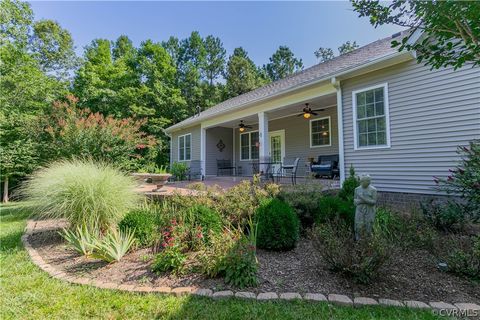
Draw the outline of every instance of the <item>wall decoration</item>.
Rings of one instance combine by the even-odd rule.
[[[216,145],[216,146],[220,152],[223,152],[224,148],[226,147],[223,141],[220,138],[220,140]]]

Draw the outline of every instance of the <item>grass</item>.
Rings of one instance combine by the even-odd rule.
[[[85,318],[108,319],[142,318],[149,319],[319,319],[438,319],[430,311],[412,310],[403,308],[383,307],[368,307],[356,309],[347,307],[334,307],[324,303],[315,303],[298,301],[290,302],[261,302],[233,299],[217,301],[201,297],[175,297],[156,294],[137,294],[98,289],[86,286],[72,285],[49,277],[31,262],[20,241],[29,212],[19,204],[0,206],[0,319],[78,319]]]

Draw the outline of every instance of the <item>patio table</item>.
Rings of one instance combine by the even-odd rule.
[[[252,162],[252,170],[254,174],[260,174],[261,178],[266,179],[264,180],[272,179],[272,182],[274,182],[274,175],[272,171],[273,169],[273,165],[278,164],[277,162],[267,161],[268,162],[262,161],[264,162]],[[261,167],[265,167],[267,169],[260,171],[260,170]]]

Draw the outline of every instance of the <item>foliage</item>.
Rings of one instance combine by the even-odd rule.
[[[462,208],[458,210],[465,212],[465,218],[476,222],[480,221],[480,140],[474,140],[469,143],[469,146],[462,146],[458,147],[457,152],[462,159],[456,169],[450,169],[450,175],[445,179],[435,178],[438,190],[445,192],[450,195],[460,196],[462,200],[455,205]]]
[[[209,237],[211,233],[220,233],[223,225],[221,217],[218,212],[214,210],[203,205],[197,205],[189,209],[188,221],[187,222],[197,232],[197,237],[201,237],[206,243],[209,243]]]
[[[239,288],[249,287],[253,287],[257,285],[257,268],[258,264],[256,258],[255,249],[255,244],[246,237],[243,236],[239,239],[231,250],[227,254],[223,262],[222,268],[225,273],[225,282]]]
[[[416,52],[417,60],[437,69],[443,67],[452,66],[456,69],[470,63],[474,66],[480,64],[480,26],[478,22],[478,18],[480,11],[480,3],[476,1],[431,1],[397,0],[387,3],[383,3],[379,1],[359,0],[352,0],[353,7],[360,17],[369,17],[371,24],[375,27],[385,24],[393,24],[403,27],[409,27],[412,31],[421,30],[426,36],[415,43],[408,42],[412,33],[406,35],[400,42],[394,41],[392,45],[402,51],[407,50]]]
[[[92,254],[95,248],[96,243],[99,237],[97,229],[90,230],[84,225],[82,225],[73,230],[64,229],[59,233],[67,242],[74,250],[83,255],[88,257]]]
[[[130,230],[132,231],[137,242],[141,246],[148,246],[153,245],[154,241],[158,238],[158,218],[147,205],[145,205],[138,209],[133,210],[127,213],[124,218],[120,221],[119,225],[119,229],[122,231]]]
[[[480,236],[450,235],[438,240],[436,244],[436,253],[437,259],[441,262],[447,262],[447,271],[458,275],[467,277],[476,280],[480,280]]]
[[[280,46],[277,50],[269,59],[269,63],[263,67],[266,73],[271,81],[276,81],[284,78],[294,73],[303,69],[303,64],[302,59],[296,58],[290,48],[286,46]]]
[[[261,202],[260,206],[257,210],[256,214],[257,230],[257,243],[260,248],[272,250],[288,250],[294,248],[299,238],[299,220],[293,209],[286,203],[278,199],[269,199]]]
[[[352,164],[349,170],[349,177],[345,179],[345,180],[342,185],[342,187],[338,195],[342,199],[350,203],[350,202],[353,203],[355,189],[360,185],[358,175],[357,177],[353,166]]]
[[[176,180],[181,181],[186,180],[188,169],[189,169],[186,163],[182,162],[175,162],[171,164],[170,173],[174,176]]]
[[[183,271],[184,264],[186,260],[186,256],[182,252],[178,246],[173,246],[171,247],[167,247],[161,252],[157,254],[154,261],[152,265],[152,271],[156,273],[160,273],[172,271],[173,273],[178,274],[182,273]]]
[[[290,189],[287,188],[282,190],[278,195],[279,199],[289,204],[295,211],[304,230],[312,226],[316,217],[319,215],[320,207],[320,200],[323,196],[322,192],[317,189],[307,185],[296,185],[294,188]]]
[[[117,224],[129,210],[136,204],[138,197],[134,190],[136,185],[132,179],[106,164],[89,161],[72,160],[56,162],[34,173],[25,183],[22,188],[21,194],[31,202],[39,216],[49,218],[65,218],[70,222],[71,228],[84,225],[90,229],[97,227],[103,232]]]
[[[315,245],[319,253],[332,271],[342,273],[347,276],[352,277],[354,281],[365,284],[370,282],[379,275],[381,268],[389,258],[391,249],[389,243],[378,234],[374,232],[373,236],[364,238],[358,241],[354,241],[354,235],[351,227],[341,220],[329,223],[317,225],[312,234]]]
[[[94,248],[92,255],[93,259],[94,258],[100,259],[109,263],[116,262],[120,261],[122,257],[126,254],[135,241],[134,234],[131,230],[120,231],[116,229],[110,229],[99,241],[95,241]]]
[[[314,54],[322,63],[330,60],[334,58],[335,58],[335,54],[333,50],[334,49],[329,48],[321,47],[315,51]],[[349,42],[351,41],[347,41],[341,45],[338,49],[339,55],[342,55],[350,52],[358,48],[359,47],[356,42],[357,41]]]
[[[86,158],[90,158],[111,163],[123,169],[133,169],[142,165],[142,162],[149,161],[149,151],[154,149],[156,142],[154,138],[141,131],[144,122],[131,119],[116,119],[110,116],[106,117],[99,113],[93,113],[88,109],[78,109],[77,104],[78,99],[72,96],[67,96],[67,102],[55,102],[51,110],[45,118],[42,124],[45,128],[44,139],[46,147],[43,153],[51,159]]]
[[[141,169],[137,170],[137,172],[144,173],[163,174],[169,173],[168,172],[167,166],[163,165],[158,166],[158,165],[150,163],[142,167]]]
[[[434,227],[439,230],[444,231],[452,231],[455,229],[461,229],[466,221],[466,215],[463,207],[456,202],[450,201],[435,201],[433,198],[428,201],[420,204],[421,206],[421,210],[426,220]]]
[[[355,212],[355,208],[352,202],[348,202],[338,196],[328,196],[328,195],[321,198],[319,202],[319,209],[315,218],[315,223],[323,223],[335,220],[340,219],[350,225],[353,225]]]

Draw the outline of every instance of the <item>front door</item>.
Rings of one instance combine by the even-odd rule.
[[[275,163],[272,168],[272,172],[275,176],[285,156],[285,150],[284,146],[285,140],[285,135],[284,130],[275,131],[269,132],[270,146],[270,158],[271,162]]]

